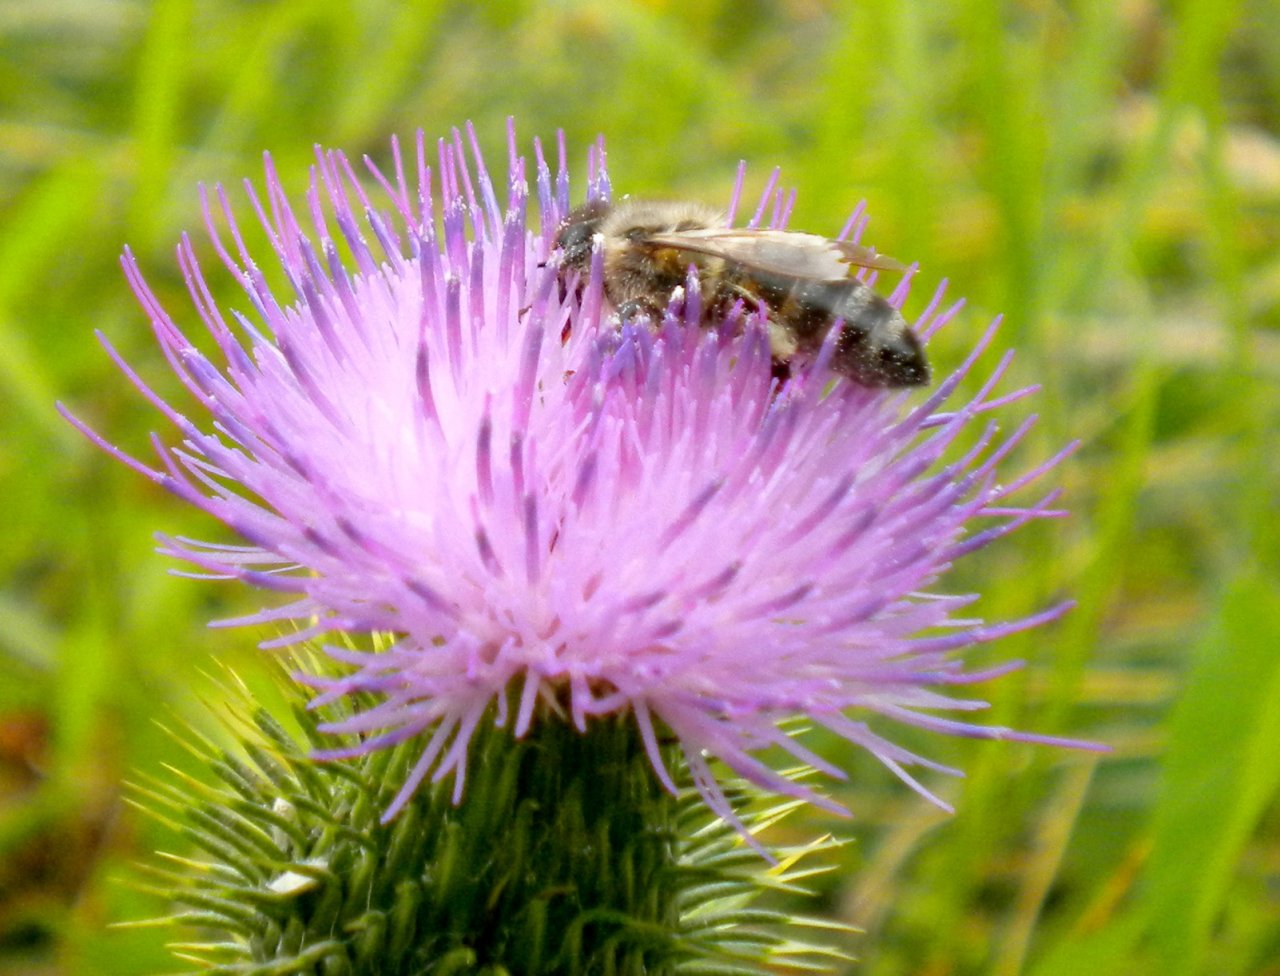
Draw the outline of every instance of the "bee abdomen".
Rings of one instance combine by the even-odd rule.
[[[846,283],[842,282],[800,280],[795,282],[781,302],[774,305],[779,319],[794,333],[801,348],[816,350],[821,344],[837,318],[842,314],[848,317],[855,317],[857,312],[851,307],[841,314],[836,311],[846,302],[848,289]]]
[[[773,305],[779,322],[795,336],[797,347],[816,351],[837,319],[843,321],[831,362],[834,371],[866,386],[889,387],[920,385],[928,382],[929,370],[922,346],[900,313],[884,298],[861,282],[852,279],[841,281],[797,281],[782,300]]]
[[[832,360],[832,369],[865,386],[894,387],[923,385],[929,381],[930,373],[922,345],[901,314],[889,302],[866,287],[858,284],[858,291],[851,294],[843,305],[837,308],[835,317],[844,319]]]

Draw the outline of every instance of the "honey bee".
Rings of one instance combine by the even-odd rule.
[[[659,322],[675,290],[686,283],[690,267],[696,269],[703,296],[703,326],[723,321],[738,301],[765,313],[775,370],[786,376],[793,358],[815,354],[838,319],[844,322],[836,340],[831,369],[867,387],[901,387],[927,384],[931,375],[920,341],[895,307],[852,274],[858,268],[905,271],[901,264],[862,246],[805,233],[766,229],[726,228],[724,215],[695,203],[644,202],[627,199],[614,205],[596,199],[568,214],[553,241],[560,254],[560,272],[565,280],[575,271],[581,283],[589,272],[595,236],[603,240],[603,289],[606,297],[623,320],[643,316]]]

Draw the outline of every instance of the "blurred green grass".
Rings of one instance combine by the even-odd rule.
[[[1280,460],[1280,9],[1273,3],[864,2],[395,3],[390,1],[5,0],[0,6],[0,468],[4,509],[0,602],[0,973],[134,974],[172,970],[160,931],[107,929],[108,923],[157,913],[159,904],[119,882],[164,837],[120,800],[124,777],[189,762],[155,725],[203,718],[214,659],[253,675],[258,657],[247,634],[206,631],[207,620],[258,606],[258,594],[171,578],[151,550],[154,531],[210,537],[212,526],[82,442],[52,411],[59,397],[124,446],[143,452],[157,418],[115,372],[90,333],[99,327],[164,395],[178,393],[115,264],[128,242],[172,311],[186,307],[171,251],[181,230],[199,226],[195,184],[258,175],[265,148],[297,191],[316,141],[385,159],[389,133],[440,135],[469,118],[499,160],[505,116],[515,115],[524,140],[563,128],[576,159],[604,132],[618,191],[725,200],[740,158],[757,189],[775,164],[799,191],[795,226],[833,233],[860,197],[870,201],[872,243],[924,268],[909,313],[944,276],[971,306],[933,347],[940,365],[955,363],[993,314],[1007,315],[998,343],[1019,348],[1013,379],[1046,386],[1033,403],[1043,420],[1024,457],[1042,457],[1075,436],[1084,448],[1059,471],[1073,518],[1032,529],[959,567],[954,585],[978,587],[990,619],[1028,612],[1065,593],[1080,601],[1065,623],[990,648],[991,659],[1027,658],[1028,670],[993,687],[993,721],[1106,739],[1117,751],[1100,763],[1021,746],[926,742],[930,754],[968,769],[965,782],[940,784],[961,812],[945,819],[856,754],[845,799],[857,813],[843,869],[821,894],[827,911],[864,927],[857,973],[896,974],[1280,974]]]

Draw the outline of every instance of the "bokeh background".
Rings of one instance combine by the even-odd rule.
[[[793,838],[830,829],[848,841],[808,907],[865,929],[850,945],[863,975],[1280,974],[1280,438],[1280,7],[1268,0],[950,2],[787,0],[436,3],[354,0],[0,0],[0,914],[0,974],[128,974],[173,971],[164,930],[108,928],[163,911],[132,865],[182,841],[126,804],[123,781],[193,764],[165,727],[210,729],[222,664],[253,679],[261,665],[252,634],[208,630],[205,623],[271,599],[230,585],[175,579],[152,549],[155,530],[223,539],[212,525],[87,445],[53,411],[60,398],[123,446],[142,452],[160,422],[111,366],[91,332],[101,328],[160,390],[184,403],[116,266],[127,242],[179,319],[190,322],[172,251],[182,229],[199,227],[196,184],[259,175],[265,149],[298,191],[316,142],[385,160],[389,134],[438,136],[471,119],[496,164],[504,157],[504,118],[515,115],[524,142],[563,128],[580,177],[588,141],[604,133],[618,191],[725,202],[739,159],[756,191],[776,165],[799,194],[794,225],[833,234],[860,198],[870,201],[872,244],[923,266],[910,314],[944,276],[970,307],[931,347],[939,366],[954,364],[997,311],[1007,316],[997,345],[1018,347],[1013,380],[1046,387],[1006,416],[1042,415],[1023,459],[1042,458],[1073,437],[1084,445],[1057,473],[1073,517],[1033,528],[958,567],[953,586],[982,590],[981,614],[1006,619],[1072,594],[1080,605],[1063,623],[983,650],[989,661],[1025,657],[1028,669],[993,686],[994,722],[1105,739],[1116,751],[1101,761],[1013,744],[915,742],[971,774],[964,782],[934,782],[960,809],[947,819],[857,754],[840,755],[855,775],[840,791],[854,822],[793,821]]]

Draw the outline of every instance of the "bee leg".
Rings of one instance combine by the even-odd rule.
[[[663,311],[652,302],[645,299],[632,299],[621,303],[616,310],[621,324],[628,324],[641,319],[647,319],[653,326],[661,323],[663,316]]]

